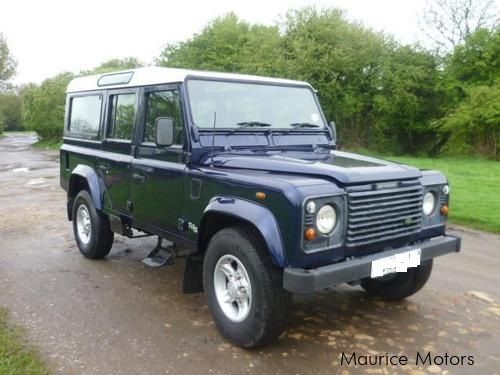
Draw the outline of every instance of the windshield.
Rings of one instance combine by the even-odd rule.
[[[214,117],[216,117],[216,128],[228,128],[232,129],[241,128],[284,129],[306,128],[323,130],[325,125],[312,91],[307,87],[279,86],[275,85],[234,82],[199,80],[189,80],[187,84],[193,121],[200,128],[214,128]]]

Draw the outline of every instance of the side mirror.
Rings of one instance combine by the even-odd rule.
[[[337,142],[337,136],[336,125],[334,121],[332,121],[334,120],[330,121],[330,125],[332,133],[333,140],[336,142]]]
[[[173,144],[174,134],[174,122],[172,118],[168,117],[157,117],[155,126],[156,130],[156,144],[159,146],[169,146]]]

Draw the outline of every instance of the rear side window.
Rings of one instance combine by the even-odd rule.
[[[71,99],[69,123],[68,132],[79,134],[90,136],[97,136],[99,132],[100,124],[102,100],[101,95],[93,95],[91,96],[74,97]]]
[[[110,116],[107,134],[108,138],[127,140],[131,140],[133,132],[136,109],[136,96],[135,93],[125,94],[110,95]]]

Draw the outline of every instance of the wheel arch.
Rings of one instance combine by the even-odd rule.
[[[204,253],[210,239],[216,232],[223,228],[240,224],[248,225],[254,228],[261,237],[265,244],[273,263],[277,266],[282,268],[286,266],[286,256],[280,231],[275,217],[269,209],[256,203],[242,199],[222,197],[219,196],[212,199],[204,210],[200,223],[198,231],[198,237],[197,252],[200,254]]]
[[[91,196],[95,208],[98,210],[102,210],[102,200],[104,189],[104,184],[94,169],[86,165],[78,165],[71,173],[69,180],[67,193],[68,199],[67,207],[68,219],[72,221],[72,210],[73,202],[77,194],[82,190],[88,191]]]

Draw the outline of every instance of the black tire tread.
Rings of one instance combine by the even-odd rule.
[[[383,280],[367,278],[361,281],[361,286],[370,294],[381,297],[388,300],[393,300],[395,301],[404,299],[416,293],[423,288],[430,276],[433,265],[433,259],[422,261],[421,265],[415,268],[411,268],[405,273],[399,273],[389,280]]]
[[[113,244],[114,238],[114,234],[111,230],[108,216],[97,210],[94,206],[92,198],[87,190],[81,190],[75,197],[73,208],[73,228],[76,241],[80,251],[86,258],[93,259],[104,259],[109,253]],[[84,245],[79,242],[76,230],[76,213],[80,201],[83,201],[87,206],[89,210],[95,231],[86,249]]]
[[[207,254],[210,250],[211,245],[225,237],[230,237],[231,242],[237,240],[240,245],[245,248],[246,253],[255,269],[256,274],[263,278],[262,282],[269,287],[263,289],[264,294],[263,300],[268,302],[263,304],[264,311],[258,311],[262,324],[259,325],[259,330],[254,332],[252,337],[245,338],[244,342],[236,341],[224,333],[224,328],[220,326],[219,322],[215,318],[215,322],[221,333],[230,341],[239,346],[246,348],[252,348],[266,345],[279,337],[285,328],[287,323],[292,298],[291,294],[285,291],[282,286],[282,270],[273,265],[264,243],[259,233],[250,226],[240,225],[222,229],[213,236],[207,248]],[[205,293],[207,293],[207,287],[205,284]]]

